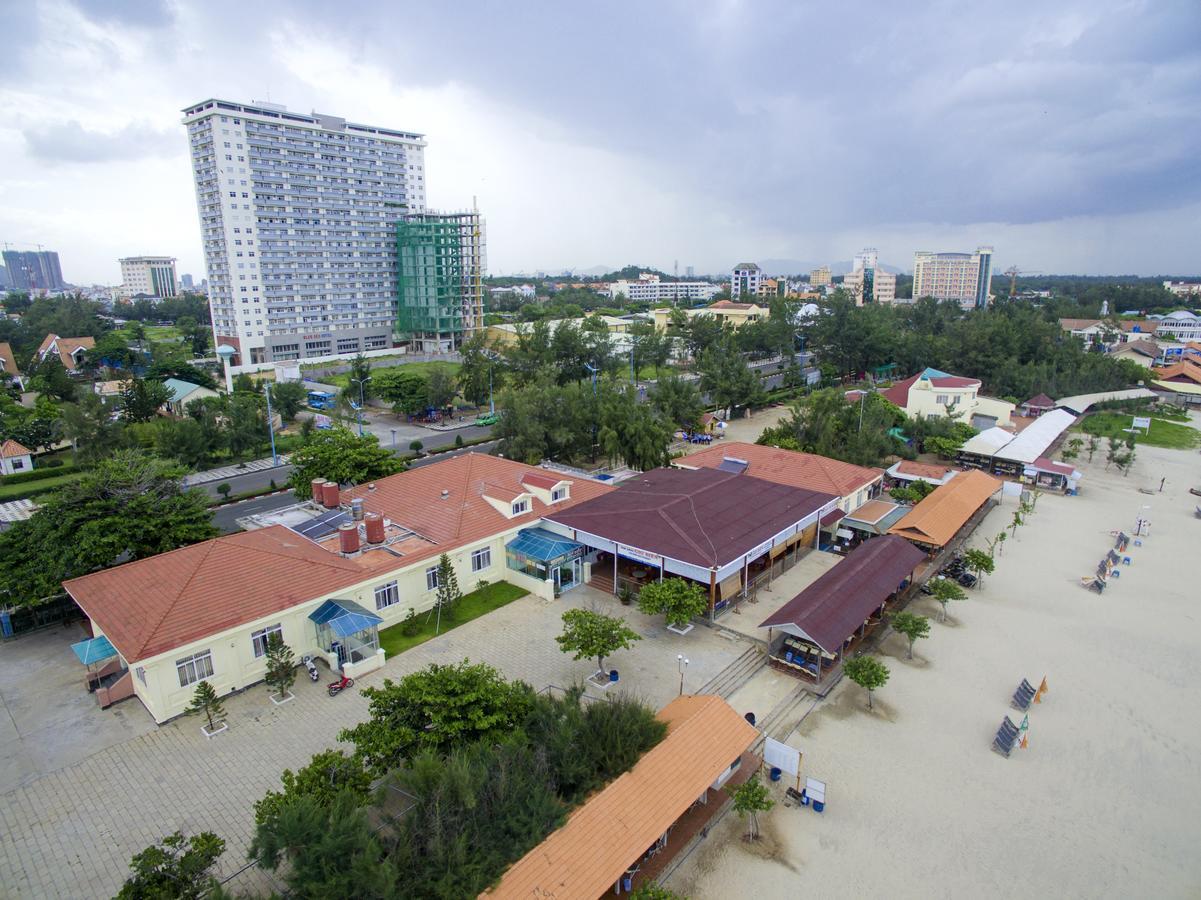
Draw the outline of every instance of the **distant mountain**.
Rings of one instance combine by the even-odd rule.
[[[592,277],[604,275],[611,272],[616,271],[616,267],[600,265],[584,269],[571,269],[572,273],[579,276],[587,276]]]

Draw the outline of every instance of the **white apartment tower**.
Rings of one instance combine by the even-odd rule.
[[[752,263],[740,263],[732,270],[731,281],[731,297],[735,302],[744,295],[759,296],[763,275],[759,265]]]
[[[913,295],[914,300],[931,297],[941,300],[955,300],[965,309],[987,307],[990,293],[992,247],[981,246],[973,253],[937,253],[926,251],[915,251],[914,268]]]
[[[355,353],[393,346],[397,312],[396,220],[425,210],[424,137],[420,134],[352,123],[331,115],[294,113],[275,103],[243,104],[210,98],[185,109],[208,277],[208,291],[215,341],[236,348],[235,365]]]
[[[855,299],[857,305],[861,306],[867,303],[891,304],[895,302],[896,276],[880,269],[878,263],[878,251],[873,248],[866,248],[861,253],[854,256],[852,270],[843,280],[843,286]]]
[[[127,297],[143,295],[164,299],[178,296],[175,258],[163,256],[140,256],[120,259],[122,279],[122,294]]]

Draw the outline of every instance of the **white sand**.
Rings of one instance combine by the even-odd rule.
[[[964,603],[953,604],[949,623],[932,622],[932,633],[906,662],[904,640],[891,635],[882,648],[892,679],[876,693],[876,712],[867,712],[863,690],[846,681],[808,716],[793,739],[804,748],[803,773],[828,782],[826,813],[779,805],[764,818],[765,839],[754,847],[741,842],[742,823],[732,813],[667,884],[691,898],[830,896],[1196,897],[1201,895],[1201,524],[1186,488],[1201,484],[1201,454],[1141,447],[1130,477],[1104,471],[1103,450],[1085,470],[1080,497],[1043,496],[1033,517],[1005,547],[996,573]],[[1112,545],[1110,530],[1130,529],[1143,506],[1150,506],[1151,534],[1102,597],[1078,585]],[[1029,748],[1004,759],[988,749],[1003,715],[1021,721],[1008,699],[1023,676],[1036,685],[1045,674],[1051,693],[1030,712]],[[995,534],[1013,515],[1012,498],[990,514],[973,543]],[[915,607],[936,620],[938,607],[925,597]],[[1169,479],[1163,494],[1142,495],[1138,487],[1157,488],[1162,476]]]

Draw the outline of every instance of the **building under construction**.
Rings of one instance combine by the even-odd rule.
[[[485,266],[484,226],[478,210],[450,213],[425,212],[406,216],[396,223],[398,294],[397,330],[401,340],[409,342],[414,349],[430,352],[441,352],[457,349],[465,338],[484,325],[484,291],[482,282]]]

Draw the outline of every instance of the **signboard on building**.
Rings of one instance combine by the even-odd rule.
[[[660,567],[662,562],[662,557],[658,554],[653,553],[640,549],[617,543],[618,554],[625,557],[648,563],[656,567]]]

